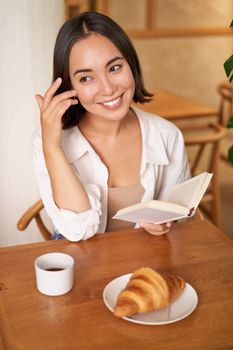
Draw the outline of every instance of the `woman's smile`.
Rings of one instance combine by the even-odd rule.
[[[100,103],[101,104],[106,108],[109,109],[116,109],[120,106],[122,99],[122,95],[112,100]]]

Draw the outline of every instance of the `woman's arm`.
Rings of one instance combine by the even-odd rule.
[[[58,78],[50,87],[43,97],[40,95],[35,95],[39,106],[42,132],[42,139],[43,151],[46,165],[51,182],[52,194],[55,202],[58,207],[67,210],[75,212],[82,212],[91,208],[89,199],[87,194],[77,176],[74,172],[67,159],[62,148],[61,144],[62,124],[61,120],[63,115],[70,106],[79,103],[76,99],[71,98],[77,95],[75,90],[68,91],[55,96],[54,96],[61,83],[61,78]]]

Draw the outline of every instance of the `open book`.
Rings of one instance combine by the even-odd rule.
[[[118,210],[113,218],[137,223],[138,222],[154,223],[158,224],[185,218],[193,216],[211,180],[213,174],[205,172],[173,187],[168,191],[164,200],[152,200],[140,203]]]

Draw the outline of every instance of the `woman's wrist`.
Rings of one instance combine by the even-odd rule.
[[[63,150],[61,146],[62,145],[51,145],[53,146],[49,145],[43,144],[43,152],[45,157],[52,157],[62,154],[64,154]]]

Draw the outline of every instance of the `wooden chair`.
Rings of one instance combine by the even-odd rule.
[[[17,228],[21,231],[25,230],[32,220],[35,220],[39,230],[45,240],[50,240],[51,238],[52,233],[47,229],[44,223],[42,218],[41,213],[44,207],[42,200],[39,200],[29,208],[22,216],[19,220],[17,224]]]
[[[201,208],[197,208],[197,209],[194,216],[193,215],[192,219],[197,220],[204,220],[204,216],[200,209]]]
[[[229,117],[233,115],[233,86],[229,83],[220,83],[217,88],[217,90],[220,96],[219,116],[219,124],[223,125],[225,126],[227,122]]]
[[[185,143],[190,160],[191,173],[194,176],[204,171],[206,171],[214,174],[210,185],[200,204],[201,211],[218,227],[220,223],[220,204],[219,181],[219,170],[220,148],[220,142],[226,134],[226,128],[219,124],[210,123],[204,127],[197,124],[195,124],[190,127],[186,127],[182,129],[184,136]]]
[[[218,85],[217,90],[220,96],[219,115],[219,124],[226,126],[228,120],[230,116],[233,116],[233,88],[231,84],[229,83],[222,83]],[[221,160],[222,160],[227,163],[225,164],[231,165],[231,164],[227,159],[226,153],[225,153],[221,151],[220,154]],[[231,136],[231,141],[233,142],[232,134],[230,134],[230,130],[226,133],[226,137],[227,135]]]

